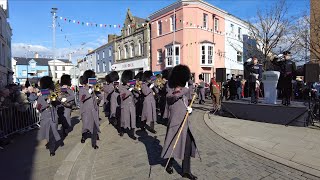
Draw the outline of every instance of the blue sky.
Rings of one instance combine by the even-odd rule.
[[[33,0],[9,0],[10,16],[9,20],[13,30],[12,45],[13,56],[23,56],[28,51],[21,47],[30,45],[30,51],[36,51],[43,55],[52,55],[51,49],[52,45],[52,29],[50,28],[52,20],[50,11],[52,7],[58,8],[57,16],[85,22],[91,22],[99,24],[118,24],[122,25],[128,8],[130,9],[134,16],[146,18],[152,13],[176,1],[176,0],[97,0],[90,1],[86,0]],[[58,17],[59,27],[57,27],[57,41],[56,45],[57,49],[57,55],[63,55],[81,48],[84,49],[76,53],[77,58],[85,53],[88,49],[93,49],[107,42],[107,35],[113,33],[120,33],[120,28],[111,28],[89,27],[61,21]],[[276,2],[278,0],[206,0],[210,3],[232,14],[245,20],[249,20],[255,17],[257,9],[262,10]],[[289,14],[296,16],[306,11],[309,5],[309,0],[288,0],[288,5],[290,9]],[[28,56],[32,56],[32,52],[28,52]]]

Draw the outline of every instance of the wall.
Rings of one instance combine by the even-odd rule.
[[[99,77],[101,77],[100,76],[104,78],[104,77],[111,69],[111,65],[113,61],[113,44],[108,44],[103,46],[96,51],[96,59],[97,57],[96,70],[97,70],[96,72]],[[105,69],[104,70],[103,65],[105,65]],[[104,53],[104,59],[103,56],[103,51]],[[109,55],[109,51],[110,49],[110,53]]]

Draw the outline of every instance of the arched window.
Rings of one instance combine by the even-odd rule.
[[[138,53],[141,57],[143,54],[143,44],[141,40],[139,40],[138,43]]]
[[[135,50],[133,42],[130,46],[130,57],[134,57],[135,55],[134,51],[135,53]]]
[[[122,48],[118,47],[118,60],[121,60],[121,49]]]
[[[126,59],[130,57],[129,55],[131,54],[129,54],[130,52],[127,45],[125,45],[124,48],[124,59]]]

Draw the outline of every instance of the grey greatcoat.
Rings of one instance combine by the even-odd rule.
[[[169,106],[170,117],[169,118],[169,123],[165,140],[163,148],[161,155],[164,158],[169,158],[170,155],[173,149],[174,144],[176,140],[180,129],[187,111],[188,97],[187,97],[189,90],[189,89],[184,87],[181,91],[174,92],[172,91],[167,94],[167,102]],[[191,142],[192,146],[191,157],[195,157],[196,146],[191,130],[189,119],[187,119],[186,123],[185,123],[172,157],[178,159],[184,159],[185,147],[187,134],[189,128],[191,135],[190,133],[192,144]]]
[[[190,79],[188,83],[189,91],[188,96],[189,100],[192,100],[193,94],[194,92],[194,88],[193,81]]]
[[[129,86],[124,86],[120,85],[119,88],[120,95],[121,99],[120,108],[121,106],[121,113],[120,117],[121,121],[121,127],[126,128],[124,129],[128,128],[131,129],[136,128],[136,111],[134,102],[133,98],[133,94],[128,90],[129,88]]]
[[[145,83],[143,83],[142,86],[142,93],[144,96],[143,106],[142,113],[141,121],[146,121],[146,122],[149,126],[157,120],[156,105],[155,99],[153,94],[153,90],[149,88],[147,84]]]
[[[119,92],[120,91],[116,90],[111,94],[110,103],[110,118],[120,118],[120,105],[121,101],[120,99]]]
[[[83,133],[89,131],[92,133],[93,133],[94,125],[96,126],[97,130],[97,132],[100,132],[99,125],[100,125],[98,112],[99,108],[97,102],[97,96],[93,93],[91,94],[88,92],[89,88],[87,87],[82,87],[79,92],[79,97],[81,102],[81,115],[83,123],[82,132]]]
[[[103,86],[104,94],[104,109],[107,116],[109,116],[110,112],[110,105],[111,95],[114,90],[114,86],[111,82],[111,84],[106,84]]]
[[[204,81],[200,81],[198,88],[199,92],[200,100],[205,100],[205,85]]]
[[[165,106],[163,117],[165,119],[169,118],[169,107],[167,103],[167,101],[166,99]],[[172,91],[172,90],[169,86],[168,81],[167,81],[165,86],[166,88],[166,95]]]
[[[37,101],[37,108],[40,112],[41,113],[40,118],[40,129],[38,135],[38,139],[41,140],[46,139],[49,143],[49,138],[50,128],[56,141],[59,141],[61,139],[57,129],[58,129],[58,118],[57,109],[49,104],[46,100],[47,96],[40,96]]]
[[[72,125],[71,120],[71,116],[72,106],[64,106],[64,116],[66,119],[70,127]],[[68,87],[66,95],[64,97],[67,99],[66,102],[67,103],[71,105],[72,105],[75,99],[75,97],[74,92],[70,89]]]

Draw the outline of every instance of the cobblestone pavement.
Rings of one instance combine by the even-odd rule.
[[[83,149],[74,165],[71,173],[69,179],[85,180],[116,179],[126,180],[137,179],[154,179],[181,179],[181,160],[174,164],[175,170],[174,174],[170,175],[165,172],[163,167],[166,162],[159,157],[161,152],[166,130],[165,126],[159,124],[155,126],[158,132],[156,135],[146,132],[137,131],[138,140],[134,141],[126,135],[122,137],[118,136],[116,130],[110,125],[104,128],[100,137],[98,144],[101,148],[94,150],[89,142]],[[267,159],[241,148],[222,138],[208,128],[204,122],[203,118],[205,111],[209,110],[209,106],[201,106],[195,105],[191,120],[193,128],[193,132],[201,155],[202,161],[198,158],[192,159],[191,165],[192,172],[199,177],[199,179],[211,180],[219,179],[236,180],[245,179],[243,180],[258,179],[268,180],[271,179],[320,179],[318,178]]]
[[[48,180],[53,179],[56,172],[61,165],[63,161],[78,142],[80,142],[81,134],[81,121],[79,124],[79,111],[75,110],[72,114],[72,120],[74,127],[72,133],[71,131],[64,141],[64,146],[58,148],[54,157],[49,157],[49,151],[45,148],[46,140],[39,142],[37,140],[37,130],[33,130],[28,132],[24,134],[18,135],[14,137],[10,145],[5,146],[5,149],[0,151],[0,180]],[[102,122],[106,120],[103,117]]]

